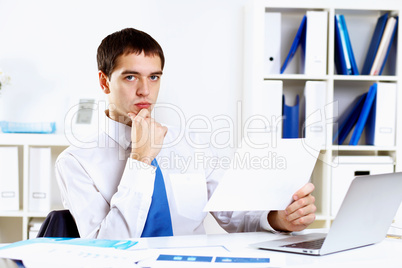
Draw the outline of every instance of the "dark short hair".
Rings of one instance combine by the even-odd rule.
[[[160,56],[162,70],[163,70],[165,61],[163,51],[161,47],[156,40],[146,33],[132,28],[127,28],[111,34],[104,38],[98,48],[97,53],[97,59],[98,69],[104,72],[109,78],[114,70],[117,58],[121,55],[125,55],[133,53],[138,54],[144,52],[145,56]]]

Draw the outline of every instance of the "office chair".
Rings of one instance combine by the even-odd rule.
[[[59,211],[54,210],[48,214],[39,231],[37,237],[58,237],[75,238],[79,238],[80,236],[74,219],[69,211],[70,210],[57,210]]]

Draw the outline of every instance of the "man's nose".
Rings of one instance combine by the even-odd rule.
[[[137,93],[138,95],[142,95],[146,96],[149,95],[150,92],[148,82],[146,79],[147,78],[141,78],[138,84]]]

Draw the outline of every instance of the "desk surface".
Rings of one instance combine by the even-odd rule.
[[[402,240],[398,239],[386,238],[380,243],[355,249],[323,256],[312,256],[290,253],[281,253],[275,252],[275,254],[285,254],[286,262],[286,267],[342,267],[371,267],[402,267]],[[259,232],[255,233],[242,233],[226,234],[206,235],[184,236],[153,238],[140,238],[138,244],[134,247],[137,249],[156,248],[174,248],[193,247],[216,246],[223,246],[232,252],[249,252],[262,251],[249,246],[251,244],[281,238],[282,235],[273,234],[265,232]],[[274,251],[266,251],[267,257]]]
[[[266,257],[271,257],[278,254],[284,256],[286,263],[286,267],[306,267],[304,268],[340,267],[344,268],[351,267],[376,267],[402,267],[402,239],[387,238],[377,244],[323,256],[312,256],[290,253],[285,253],[270,251],[265,251],[249,246],[251,244],[279,238],[286,237],[285,235],[274,234],[266,232],[258,232],[254,233],[242,233],[224,234],[204,235],[146,238],[134,239],[139,242],[129,251],[149,249],[170,249],[174,248],[179,251],[184,248],[213,247],[222,246],[231,252],[238,253],[251,253],[256,252],[266,254]],[[311,233],[311,230],[306,231]]]

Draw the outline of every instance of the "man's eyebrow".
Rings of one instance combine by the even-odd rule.
[[[151,75],[161,75],[164,73],[161,71],[155,71],[157,72],[152,72]]]
[[[132,70],[126,70],[121,73],[122,75],[133,74],[141,74],[140,72]],[[150,75],[161,75],[164,73],[161,71],[154,71],[156,72],[151,72]]]

